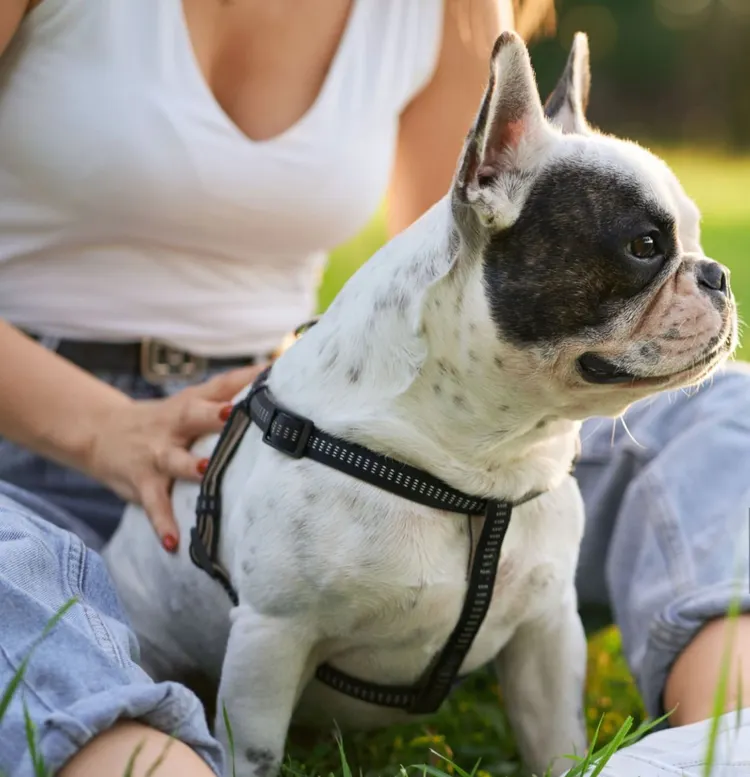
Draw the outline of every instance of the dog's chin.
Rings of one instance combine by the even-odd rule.
[[[726,358],[732,350],[733,337],[731,331],[723,343],[710,353],[695,360],[685,367],[669,373],[654,375],[643,375],[623,369],[613,362],[592,352],[587,352],[577,359],[576,366],[579,377],[587,384],[616,387],[631,390],[670,388],[682,387],[705,380]]]

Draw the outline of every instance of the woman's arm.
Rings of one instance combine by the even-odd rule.
[[[0,320],[0,435],[41,455],[84,472],[111,488],[123,498],[143,505],[167,550],[176,550],[179,535],[171,507],[170,490],[173,479],[199,480],[199,461],[186,449],[200,436],[221,431],[227,403],[255,377],[260,366],[232,371],[164,400],[136,401],[49,351]]]
[[[465,137],[472,124],[483,94],[489,74],[489,54],[496,38],[502,31],[513,26],[512,3],[493,0],[475,0],[467,3],[446,1],[443,39],[435,72],[429,84],[407,107],[401,116],[394,169],[388,196],[387,224],[391,236],[407,227],[448,191]]]
[[[39,3],[41,0],[3,0],[0,9],[0,56],[2,54],[13,37],[26,13]]]

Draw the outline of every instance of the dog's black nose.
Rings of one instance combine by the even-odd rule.
[[[717,262],[710,260],[702,260],[697,262],[696,267],[696,277],[699,285],[712,292],[717,292],[723,296],[727,296],[729,287],[728,280],[729,273],[727,269]]]

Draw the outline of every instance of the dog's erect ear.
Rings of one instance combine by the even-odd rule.
[[[563,74],[545,104],[545,114],[552,123],[566,133],[587,134],[590,130],[586,118],[591,82],[588,39],[585,33],[579,31],[575,36]]]
[[[511,222],[516,215],[513,206],[521,189],[509,179],[516,179],[538,163],[540,153],[553,134],[546,121],[528,51],[522,39],[515,32],[503,32],[496,42],[491,57],[489,82],[474,125],[468,135],[454,185],[454,196],[460,201],[475,207],[484,223]]]

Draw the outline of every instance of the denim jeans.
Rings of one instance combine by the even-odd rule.
[[[583,493],[588,517],[576,581],[582,611],[607,611],[621,629],[625,654],[651,715],[662,714],[662,691],[672,663],[704,623],[726,613],[733,596],[739,596],[742,611],[750,612],[748,512],[750,504],[750,365],[735,365],[723,371],[699,391],[672,392],[638,403],[627,412],[624,422],[592,418],[583,425],[581,458],[575,473]],[[0,443],[0,479],[12,482],[66,510],[66,522],[96,549],[112,534],[123,506],[116,497],[85,477],[42,460],[7,443]],[[35,619],[11,621],[13,627],[0,629],[0,650],[7,651],[6,644],[29,643],[29,630],[44,624],[41,614]],[[47,556],[53,589],[69,562],[65,543],[55,534],[52,549]],[[111,381],[135,397],[157,397],[180,388],[174,385],[163,390],[136,379]],[[18,608],[26,610],[24,587],[34,586],[37,576],[24,578],[24,564],[16,564]],[[75,703],[82,689],[74,679],[57,703],[62,708]],[[110,582],[98,571],[97,589],[107,602],[114,597]],[[71,648],[60,635],[55,656],[68,656]],[[33,522],[39,547],[45,542],[39,521]],[[0,565],[0,587],[6,585],[7,562]],[[0,600],[0,622],[5,623],[5,595]],[[0,689],[8,680],[0,664]],[[125,686],[114,681],[114,696]],[[36,513],[49,518],[48,511],[40,507]],[[65,598],[55,589],[55,602]],[[70,672],[76,673],[76,661],[72,659]]]
[[[32,650],[26,673],[0,723],[0,772],[8,777],[32,777],[35,773],[25,732],[25,707],[37,730],[37,748],[51,774],[56,772],[91,739],[121,719],[136,719],[178,738],[195,749],[218,775],[223,775],[223,752],[209,732],[200,702],[190,691],[176,683],[153,683],[138,665],[138,647],[121,608],[102,559],[75,534],[64,529],[74,528],[69,515],[35,496],[0,482],[0,698]],[[73,597],[78,600],[40,644],[33,646],[54,614]]]

